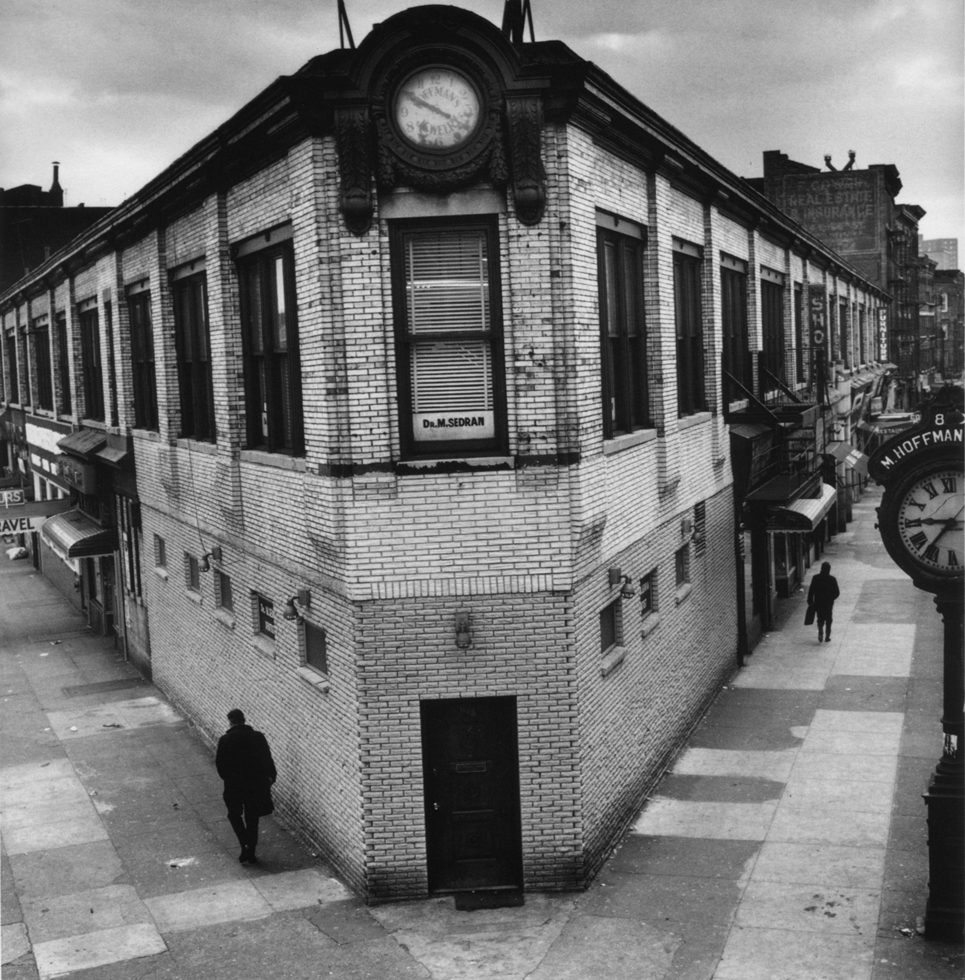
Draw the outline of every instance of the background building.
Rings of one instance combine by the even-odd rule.
[[[4,397],[11,409],[60,429],[56,473],[77,507],[47,521],[34,544],[45,569],[76,560],[91,624],[118,632],[118,642],[211,737],[222,729],[227,708],[240,703],[271,740],[279,769],[278,808],[323,851],[353,886],[374,900],[452,891],[580,887],[593,874],[702,710],[845,517],[848,493],[834,447],[848,439],[855,406],[882,376],[877,332],[884,291],[592,65],[558,42],[524,43],[465,10],[431,7],[410,9],[379,24],[356,50],[334,50],[280,79],[121,206],[0,299]],[[34,392],[49,368],[54,409],[38,409]],[[63,324],[65,341],[44,346],[44,324]]]
[[[965,274],[957,269],[938,269],[934,275],[934,286],[936,303],[937,341],[939,346],[938,363],[940,372],[945,380],[961,379],[965,364],[965,295]]]
[[[936,262],[938,270],[956,270],[960,269],[958,254],[958,240],[954,238],[924,240],[922,236],[919,236],[919,253],[928,257]]]
[[[826,156],[826,170],[791,160],[783,153],[774,149],[763,153],[763,177],[747,181],[848,261],[850,265],[892,297],[886,309],[888,350],[883,356],[897,365],[897,397],[893,400],[897,406],[916,407],[931,365],[926,354],[923,362],[920,314],[922,301],[919,291],[922,271],[918,251],[918,224],[925,213],[918,205],[900,204],[896,199],[903,186],[895,165],[873,164],[864,169],[854,169],[854,152],[849,153],[849,162],[839,171]],[[841,314],[837,303],[831,307],[832,318]],[[838,360],[838,352],[831,351],[832,360]]]
[[[51,187],[46,192],[36,185],[22,185],[9,189],[0,188],[0,289],[6,288],[35,268],[56,251],[110,210],[104,207],[87,208],[84,204],[70,207],[64,207],[64,193],[59,182],[59,163],[54,163]]]

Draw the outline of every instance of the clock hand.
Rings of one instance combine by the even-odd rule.
[[[903,522],[905,526],[915,527],[923,525],[933,525],[938,524],[947,525],[950,519],[953,523],[959,518],[957,516],[949,519],[945,518],[941,519],[935,518],[907,519]]]
[[[411,100],[414,104],[432,111],[450,121],[455,122],[455,117],[433,104],[420,98],[410,91],[406,90],[402,93]]]

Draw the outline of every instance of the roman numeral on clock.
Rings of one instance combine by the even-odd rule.
[[[909,543],[915,548],[920,550],[928,544],[928,540],[927,535],[922,531],[920,531],[908,539]]]

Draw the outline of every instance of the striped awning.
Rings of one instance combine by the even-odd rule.
[[[77,509],[56,515],[45,521],[41,528],[41,535],[52,549],[66,559],[113,554],[117,545],[115,531],[103,528],[88,515]]]
[[[793,500],[784,506],[772,508],[768,515],[767,524],[767,531],[785,531],[808,532],[814,531],[830,510],[836,499],[836,492],[834,487],[822,482],[819,496],[812,498],[801,497]]]

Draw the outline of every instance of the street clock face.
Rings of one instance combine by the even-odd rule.
[[[460,148],[469,142],[477,131],[482,115],[482,102],[476,87],[463,73],[449,67],[437,66],[421,69],[409,75],[395,91],[392,110],[393,121],[400,135],[412,146],[423,150],[448,151]]]
[[[886,545],[893,558],[914,577],[954,583],[965,577],[965,525],[962,520],[965,507],[965,479],[962,467],[950,461],[933,463],[905,476],[887,488],[880,512],[880,524]]]

